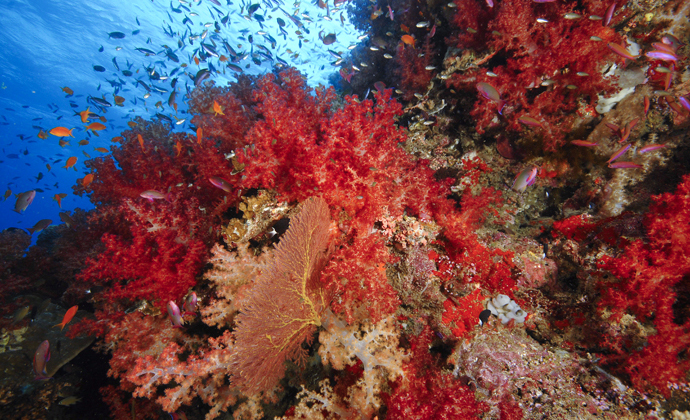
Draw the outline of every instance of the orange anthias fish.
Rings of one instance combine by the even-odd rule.
[[[137,137],[142,150],[144,150],[144,141],[142,136],[140,135],[142,134],[138,134]]]
[[[414,48],[415,46],[415,41],[414,37],[411,36],[406,34],[401,37],[402,42],[405,44],[410,45]]]
[[[47,134],[44,130],[40,130],[38,134],[38,137],[41,139],[47,139],[48,137],[48,132]]]
[[[65,166],[62,168],[70,169],[68,168],[75,167],[74,168],[76,172],[76,167],[73,166],[76,164],[76,163],[78,159],[77,157],[73,156],[69,158],[68,159]]]
[[[199,127],[196,132],[198,144],[200,144],[203,136],[203,131],[201,127]]]
[[[62,87],[61,89],[69,96],[73,95],[74,93],[72,89],[68,87]]]
[[[371,14],[370,17],[371,20],[375,20],[376,19],[383,14],[383,11],[378,7],[377,6]]]
[[[86,110],[79,113],[81,120],[82,123],[87,123],[90,113],[90,107],[86,107],[88,108]]]
[[[60,326],[62,331],[66,325],[71,321],[76,313],[77,313],[78,307],[77,305],[73,306],[73,307],[69,308],[65,314],[61,323],[55,325],[55,327]]]
[[[213,110],[216,116],[220,115],[224,115],[223,110],[223,108],[216,102],[218,101],[214,101],[213,106]]]
[[[114,96],[114,100],[116,105],[119,106],[124,106],[125,98],[121,96],[115,95]]]
[[[61,209],[61,200],[67,196],[67,194],[65,193],[54,194],[53,200],[57,201],[58,204]]]
[[[62,139],[59,140],[59,145],[62,147],[68,146],[70,145],[69,141],[66,141]]]
[[[93,149],[101,153],[108,153],[108,149],[107,149],[103,147],[96,147]]]
[[[176,157],[180,157],[179,156],[181,152],[183,147],[181,143],[178,141],[177,141],[175,146],[174,147],[177,153],[176,152]]]
[[[82,179],[82,185],[85,189],[94,179],[94,174],[92,173],[88,174]]]
[[[73,129],[69,129],[65,127],[56,127],[52,129],[51,129],[49,133],[55,136],[60,137],[68,137],[66,136],[74,137],[72,133]]]
[[[93,122],[86,127],[87,130],[98,131],[106,129],[106,126],[103,124],[99,122]]]
[[[77,143],[81,146],[84,146],[89,144],[89,141],[85,139],[83,140],[81,140]]]

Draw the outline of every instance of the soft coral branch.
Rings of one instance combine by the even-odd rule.
[[[647,338],[647,344],[643,349],[625,354],[614,354],[603,359],[614,363],[612,367],[627,373],[634,385],[643,388],[651,386],[663,392],[668,393],[667,383],[681,380],[690,366],[690,362],[681,356],[690,349],[690,323],[684,303],[678,300],[679,294],[687,290],[690,273],[690,260],[687,251],[690,234],[690,177],[686,175],[674,194],[668,193],[655,197],[644,222],[647,232],[647,242],[635,241],[625,248],[625,254],[615,259],[609,257],[602,259],[601,266],[616,276],[617,281],[601,284],[602,298],[599,306],[612,311],[612,320],[620,320],[623,315],[632,313],[640,323],[652,323],[657,332]],[[607,342],[614,343],[621,338],[607,337]]]

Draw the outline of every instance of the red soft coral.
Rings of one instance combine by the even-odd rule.
[[[613,369],[627,373],[632,383],[641,388],[654,387],[664,393],[668,393],[667,383],[682,380],[690,367],[690,361],[682,355],[690,349],[690,320],[687,315],[687,302],[677,299],[687,289],[690,276],[690,259],[687,252],[690,235],[690,177],[686,175],[674,194],[668,193],[655,197],[644,222],[647,232],[647,242],[636,241],[625,248],[625,254],[615,259],[610,257],[602,259],[601,266],[616,276],[618,281],[599,285],[603,296],[599,306],[613,312],[612,321],[618,321],[626,313],[634,315],[640,323],[652,323],[657,333],[648,336],[644,348],[621,354],[624,350],[616,342],[626,342],[622,337],[605,337],[604,341],[616,354],[604,357],[605,361],[611,364]]]
[[[488,409],[487,404],[476,401],[474,393],[471,389],[449,373],[441,372],[438,366],[438,362],[429,351],[433,335],[432,331],[427,327],[418,337],[414,337],[411,342],[411,362],[407,365],[408,371],[407,382],[398,386],[396,390],[389,396],[386,402],[388,408],[387,419],[424,420],[473,420],[479,418],[480,414]]]
[[[328,290],[333,297],[330,306],[335,313],[343,313],[348,323],[352,323],[359,313],[366,311],[374,324],[387,315],[394,313],[400,304],[400,300],[386,276],[386,265],[391,263],[393,259],[386,248],[384,240],[373,235],[357,239],[355,243],[337,250],[324,270],[322,276]]]
[[[576,112],[580,99],[592,105],[597,101],[598,94],[615,92],[614,79],[604,79],[602,70],[615,56],[605,45],[609,42],[621,43],[621,38],[614,30],[595,21],[582,18],[571,20],[563,18],[564,14],[573,12],[604,15],[603,5],[595,3],[585,5],[584,10],[576,9],[577,2],[553,3],[537,3],[530,0],[499,1],[492,10],[484,12],[468,11],[471,7],[461,6],[454,17],[456,35],[449,40],[460,48],[471,48],[487,56],[475,62],[483,67],[456,74],[447,82],[450,86],[476,92],[476,83],[483,82],[493,85],[507,104],[501,118],[495,103],[483,98],[478,99],[471,114],[476,119],[477,129],[480,133],[505,117],[508,130],[519,131],[526,128],[517,120],[524,116],[532,117],[541,123],[540,127],[528,129],[537,132],[547,150],[556,150],[563,144],[565,135],[576,119]],[[546,80],[556,82],[545,88],[540,85]],[[549,24],[537,23],[537,18],[547,19]],[[475,7],[483,9],[487,6],[476,2]],[[487,70],[493,72],[498,77],[488,77]],[[592,36],[600,37],[602,41],[591,41]],[[468,27],[477,32],[468,35]]]
[[[395,73],[399,80],[399,85],[403,91],[403,99],[407,101],[414,99],[414,93],[421,93],[426,91],[429,84],[434,76],[434,72],[427,68],[434,65],[434,58],[437,54],[429,37],[425,37],[423,43],[421,41],[417,48],[400,42],[396,50],[395,61],[397,65]]]
[[[84,270],[78,275],[79,279],[90,284],[108,285],[109,288],[101,292],[101,296],[112,302],[130,303],[140,299],[155,300],[161,307],[165,307],[167,301],[180,299],[187,293],[188,289],[196,284],[196,276],[202,265],[207,252],[207,247],[203,241],[198,239],[197,228],[205,226],[194,206],[194,200],[184,203],[179,201],[151,203],[126,200],[119,209],[129,224],[128,235],[104,234],[102,240],[106,250],[97,257],[88,259]]]

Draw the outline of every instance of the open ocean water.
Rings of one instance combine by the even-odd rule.
[[[194,79],[200,70],[207,69],[218,87],[234,81],[239,69],[246,74],[264,74],[286,65],[296,67],[313,87],[340,78],[332,51],[344,55],[361,34],[351,26],[345,6],[321,8],[311,2],[202,0],[169,2],[144,0],[127,1],[103,0],[92,2],[39,0],[35,1],[4,1],[0,18],[0,180],[4,193],[0,208],[0,231],[9,227],[30,228],[40,220],[49,219],[54,224],[62,223],[58,212],[94,208],[87,198],[72,194],[72,186],[89,172],[82,163],[90,158],[104,155],[96,148],[110,148],[112,138],[129,128],[127,122],[138,116],[148,120],[157,117],[170,119],[173,131],[193,132],[185,102],[187,93],[194,88]],[[34,201],[22,214],[14,211],[17,194],[36,190]],[[59,137],[48,133],[55,127],[73,128],[72,137]],[[106,128],[96,132],[84,129],[89,123],[102,121]],[[79,114],[88,108],[92,116],[87,123],[82,123]],[[177,111],[167,103],[174,89],[176,96]],[[70,157],[78,158],[74,167],[65,168]],[[336,41],[329,44],[328,34],[336,34]],[[121,106],[117,105],[115,95],[125,99]],[[56,195],[64,194],[59,207]],[[98,99],[104,99],[109,105],[99,105]],[[197,65],[193,57],[203,58]],[[70,142],[61,146],[60,140]]]

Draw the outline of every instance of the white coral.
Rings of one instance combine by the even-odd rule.
[[[363,374],[358,382],[349,389],[348,403],[359,410],[360,418],[368,418],[380,405],[379,393],[388,380],[394,380],[405,375],[402,366],[408,357],[399,346],[399,334],[396,330],[393,317],[389,317],[379,322],[375,325],[348,325],[328,311],[323,320],[323,325],[326,330],[321,332],[319,338],[320,344],[319,353],[324,363],[330,363],[332,367],[338,370],[344,369],[346,365],[355,365],[357,358],[362,362]]]

